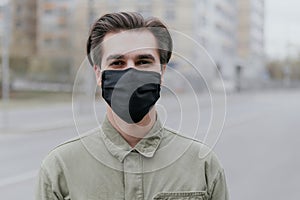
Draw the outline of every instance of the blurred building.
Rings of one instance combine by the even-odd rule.
[[[4,45],[3,43],[5,31],[4,32],[5,24],[5,12],[4,14],[5,5],[1,5],[0,3],[0,53],[3,54],[3,49]],[[1,97],[2,95],[2,76],[3,78],[2,74],[3,72],[2,61],[2,55],[1,57],[0,78],[0,87]]]
[[[132,0],[12,0],[13,16],[12,53],[25,56],[32,55],[39,57],[50,57],[70,60],[71,67],[75,73],[85,57],[85,46],[91,23],[97,18],[106,13],[120,11],[134,11],[142,13],[145,17],[154,16],[162,19],[175,34],[174,41],[176,49],[170,66],[188,73],[192,64],[204,74],[210,80],[215,79],[217,69],[205,55],[206,51],[212,58],[225,79],[235,80],[237,66],[242,66],[242,71],[255,77],[261,71],[264,63],[264,0],[189,0],[185,1],[177,0],[154,0],[150,1]],[[0,10],[0,27],[1,25],[1,8]],[[201,46],[196,46],[195,42]],[[186,62],[191,60],[193,63]]]
[[[36,54],[37,50],[37,40],[36,42],[37,34],[37,0],[11,0],[11,12],[12,10],[11,17],[11,32],[12,34],[10,40],[10,54],[15,57],[29,57]]]
[[[197,17],[198,21],[197,26],[197,38],[198,40],[208,52],[212,57],[219,71],[225,79],[232,79],[234,72],[234,68],[237,58],[237,7],[236,0],[199,0],[197,6],[197,11],[198,15]]]
[[[264,43],[264,15],[265,17],[264,8],[264,0],[245,0],[241,1],[238,1],[238,50],[239,64],[242,68],[244,75],[249,78],[256,78],[263,74],[265,60]]]
[[[37,39],[38,53],[40,56],[61,57],[69,56],[69,52],[71,47],[71,40],[70,36],[72,31],[71,27],[72,13],[72,5],[74,4],[73,0],[38,0],[38,10],[37,17],[38,21],[37,32]]]
[[[1,46],[0,52],[2,52],[2,47],[3,43],[2,45],[4,33],[5,21],[4,22],[5,18],[4,20],[5,16],[3,15],[5,15],[4,11],[5,7],[5,5],[0,5],[0,48]]]
[[[5,13],[4,12],[5,7],[4,5],[0,5],[0,44],[1,48],[0,50],[2,53],[2,47],[3,43],[2,45],[3,40],[4,30],[5,23],[4,18]]]

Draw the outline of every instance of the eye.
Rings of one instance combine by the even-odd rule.
[[[115,67],[116,66],[120,66],[124,65],[124,62],[119,60],[117,61],[113,61],[112,64],[111,62],[109,66]]]
[[[137,61],[136,65],[148,65],[152,63],[150,60],[141,60]]]

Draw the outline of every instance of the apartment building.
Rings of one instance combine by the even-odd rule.
[[[3,43],[3,39],[5,32],[4,27],[5,29],[5,5],[0,5],[0,46],[2,47]],[[0,50],[0,52],[2,52],[2,48]]]
[[[206,49],[208,53],[212,58],[215,63],[215,77],[218,69],[224,79],[232,79],[234,72],[234,68],[237,58],[236,51],[237,53],[237,9],[236,0],[200,0],[197,5],[197,14],[198,12],[197,20],[197,40]]]
[[[238,1],[238,55],[240,59],[240,64],[243,68],[245,75],[251,77],[258,77],[258,74],[263,74],[265,58],[264,45],[264,0],[245,0],[241,1]]]
[[[11,10],[11,14],[10,23],[11,27],[10,50],[10,55],[17,57],[29,57],[36,54],[37,50],[36,36],[37,30],[37,0],[11,0],[10,5]]]
[[[71,46],[70,36],[72,32],[71,20],[74,13],[72,9],[73,1],[71,0],[38,0],[38,10],[37,17],[38,21],[37,32],[37,39],[38,53],[40,56],[59,57],[63,57],[69,54]]]
[[[150,1],[130,0],[13,0],[13,45],[14,53],[27,55],[34,54],[40,56],[68,58],[74,67],[79,67],[85,57],[85,45],[91,23],[97,18],[106,13],[120,11],[136,11],[142,13],[145,17],[156,16],[168,24],[174,39],[174,54],[170,67],[181,70],[187,73],[194,73],[193,68],[201,71],[209,79],[214,79],[216,75],[216,67],[213,62],[217,65],[224,78],[233,79],[236,75],[236,66],[242,66],[245,72],[255,75],[261,70],[264,62],[264,0],[190,0],[186,1],[178,0],[154,0]],[[1,25],[1,8],[0,10],[0,27]]]

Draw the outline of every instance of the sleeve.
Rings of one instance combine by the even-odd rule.
[[[57,197],[54,193],[52,189],[51,182],[49,176],[46,171],[42,168],[41,167],[38,177],[38,181],[37,186],[35,199],[38,200],[59,200],[62,198],[57,198]]]
[[[228,200],[229,198],[227,186],[225,177],[224,170],[223,170],[219,172],[217,178],[214,180],[213,185],[212,191],[210,192],[211,194],[211,200]]]
[[[226,181],[225,174],[224,170],[216,155],[212,150],[208,156],[207,155],[207,160],[205,164],[205,170],[207,187],[208,197],[209,200],[228,200],[229,196]]]
[[[70,200],[68,189],[65,178],[64,171],[61,166],[61,165],[53,154],[52,155],[48,155],[45,160],[44,160],[40,169],[38,177],[36,190],[35,197],[36,200]]]

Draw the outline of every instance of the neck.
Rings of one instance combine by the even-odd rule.
[[[142,138],[146,136],[153,126],[156,120],[156,111],[154,106],[149,112],[140,122],[133,124],[129,124],[124,121],[117,116],[112,110],[109,106],[107,109],[107,117],[110,122],[112,125],[127,142],[131,147],[134,147]]]

